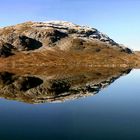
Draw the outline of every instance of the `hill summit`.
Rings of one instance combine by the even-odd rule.
[[[97,30],[97,29],[85,26],[81,26],[70,22],[62,21],[49,21],[47,22],[27,22],[19,24],[12,26],[5,27],[0,29],[0,57],[10,61],[16,62],[17,63],[19,59],[23,64],[24,60],[32,63],[32,59],[37,60],[39,64],[43,63],[49,63],[54,62],[58,64],[66,64],[67,62],[84,63],[92,63],[101,62],[105,65],[106,61],[110,64],[118,63],[124,64],[129,63],[126,58],[130,59],[134,55],[132,50],[116,42],[112,39],[106,35]],[[60,59],[61,61],[56,62]],[[45,61],[44,59],[45,56]]]

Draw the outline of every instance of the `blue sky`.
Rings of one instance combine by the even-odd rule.
[[[140,50],[140,41],[139,37],[140,31],[140,0],[26,0],[1,0],[0,3],[0,25],[1,27],[15,24],[27,21],[38,21],[57,20],[61,20],[70,21],[78,24],[91,26],[96,28],[102,32],[107,34],[108,35],[113,39],[119,43],[123,44],[135,50]]]

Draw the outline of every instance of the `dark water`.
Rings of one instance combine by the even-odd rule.
[[[2,98],[0,101],[0,140],[8,140],[12,139],[17,140],[37,140],[41,139],[56,140],[94,140],[132,140],[140,140],[140,87],[139,83],[140,77],[140,70],[132,70],[128,75],[120,77],[109,86],[104,88],[97,94],[93,96],[89,96],[85,98],[78,98],[74,100],[69,100],[64,102],[58,103],[53,103],[33,104],[12,100],[7,100]]]

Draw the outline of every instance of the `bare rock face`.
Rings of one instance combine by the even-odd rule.
[[[101,46],[106,46],[114,48],[120,51],[120,52],[124,52],[129,54],[133,53],[131,50],[125,47],[120,45],[108,37],[107,35],[103,34],[96,29],[85,26],[80,26],[69,22],[61,21],[52,21],[48,22],[28,22],[20,24],[13,26],[2,28],[0,30],[0,41],[5,43],[0,43],[0,56],[3,57],[7,57],[16,53],[24,51],[39,51],[56,48],[62,50],[84,50],[87,48],[86,44],[101,44]],[[98,51],[101,48],[97,48]]]

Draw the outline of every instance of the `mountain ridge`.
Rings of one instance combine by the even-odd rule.
[[[70,62],[66,62],[67,57],[71,57],[70,60],[75,59],[76,63],[80,63],[84,64],[89,63],[94,65],[95,62],[106,64],[106,63],[111,64],[126,64],[126,65],[134,63],[133,61],[138,59],[135,54],[132,50],[124,46],[117,43],[106,35],[97,30],[97,29],[85,26],[81,26],[70,22],[62,21],[50,21],[46,22],[27,22],[11,26],[5,27],[0,29],[0,65],[4,58],[5,64],[14,62],[16,65],[19,58],[20,62],[28,64],[27,62],[29,58],[29,63],[34,62],[33,57],[39,63],[46,63],[46,66],[52,59],[58,64],[65,64]],[[46,56],[47,60],[42,61]],[[58,58],[54,58],[57,54]],[[60,62],[64,59],[65,62]],[[52,53],[52,56],[48,55]]]

